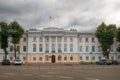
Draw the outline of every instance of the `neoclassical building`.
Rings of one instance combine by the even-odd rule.
[[[18,56],[23,62],[32,63],[78,63],[83,61],[88,62],[93,62],[101,60],[101,59],[105,57],[103,57],[100,45],[97,39],[94,34],[95,33],[89,32],[80,32],[74,29],[70,30],[65,30],[61,28],[57,28],[51,27],[47,28],[42,29],[44,30],[30,29],[27,31],[26,32],[21,39],[19,44],[16,46],[21,50],[17,52]],[[110,58],[112,59],[116,59],[120,60],[120,54],[117,53],[116,48],[116,44],[113,44],[111,47]],[[13,47],[13,43],[12,45],[11,40],[9,40],[9,45],[8,49],[7,49],[9,53],[8,56],[8,60],[9,58],[12,62],[14,60]],[[3,50],[0,49],[0,61],[4,58],[4,54]]]

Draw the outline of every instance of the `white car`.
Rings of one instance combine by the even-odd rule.
[[[15,65],[21,65],[22,63],[23,62],[19,59],[15,59],[13,63]]]

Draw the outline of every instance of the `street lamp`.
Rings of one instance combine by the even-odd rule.
[[[92,63],[92,52],[90,52],[91,60],[91,65]]]

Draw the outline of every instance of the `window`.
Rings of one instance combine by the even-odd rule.
[[[92,60],[95,60],[95,56],[94,57],[93,55]]]
[[[10,52],[13,52],[13,46],[10,46]]]
[[[88,38],[85,38],[85,41],[88,42]]]
[[[11,62],[13,59],[13,57],[10,57]]]
[[[26,57],[23,57],[23,61],[26,61]]]
[[[64,42],[67,42],[67,37],[64,37]]]
[[[39,37],[39,41],[42,42],[43,41],[43,37]]]
[[[49,61],[49,56],[47,54],[45,57],[45,61]]]
[[[39,51],[42,52],[43,51],[42,46],[42,44],[39,44]]]
[[[61,49],[61,44],[58,44],[58,53],[62,52]]]
[[[82,42],[82,37],[80,37],[79,40],[79,42]]]
[[[33,57],[33,61],[36,61],[36,57]]]
[[[100,62],[101,58],[99,55],[99,58],[98,56]]]
[[[36,42],[36,37],[33,37],[33,41]]]
[[[70,61],[73,61],[73,56],[70,56]]]
[[[92,41],[94,44],[95,40],[95,39],[96,38],[92,37]]]
[[[61,55],[58,56],[58,61],[61,61]]]
[[[95,52],[95,46],[92,46],[92,52]]]
[[[114,57],[112,55],[111,59],[114,60]]]
[[[47,44],[45,45],[46,49],[46,53],[50,52],[49,51],[49,44]]]
[[[65,61],[67,61],[67,57],[65,55],[64,60]]]
[[[79,60],[82,60],[82,56],[81,57],[80,55]]]
[[[86,60],[89,60],[89,58],[90,57],[86,56]]]
[[[52,53],[55,53],[55,44],[52,44]]]
[[[47,35],[45,38],[45,42],[48,42],[49,41],[49,37]]]
[[[33,52],[36,52],[36,44],[33,44]]]
[[[101,52],[101,46],[98,46],[98,52]]]
[[[86,46],[86,52],[90,51],[89,50],[89,46]]]
[[[64,44],[64,52],[67,52],[67,44]]]
[[[26,46],[23,46],[23,52],[26,52],[27,50]]]
[[[73,42],[73,37],[70,37],[70,42]]]
[[[60,35],[58,38],[58,42],[61,42],[62,41],[62,37]]]
[[[82,52],[82,46],[80,46],[80,52]]]
[[[51,37],[51,41],[53,42],[56,42],[56,37]]]
[[[25,36],[23,39],[23,41],[26,41],[27,40]]]
[[[39,61],[42,61],[42,57],[39,57]]]
[[[112,45],[110,51],[113,52],[114,50]]]
[[[73,52],[73,44],[70,44],[70,52]]]

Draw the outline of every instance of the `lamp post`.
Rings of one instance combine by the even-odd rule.
[[[91,60],[91,65],[92,63],[92,52],[90,52]]]

